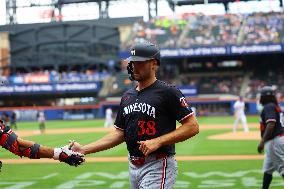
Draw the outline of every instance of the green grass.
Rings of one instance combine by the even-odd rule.
[[[47,121],[46,124],[46,128],[48,129],[67,128],[78,128],[82,127],[87,128],[99,127],[103,127],[104,123],[104,120],[83,120],[85,121],[79,120],[75,120],[69,121],[63,120],[65,121]],[[17,123],[17,126],[19,130],[35,130],[39,128],[38,124],[36,121],[32,122],[28,121],[30,122],[21,122]]]
[[[93,188],[106,189],[116,188],[129,189],[128,174],[128,166],[126,162],[120,163],[87,163],[77,168],[71,167],[63,163],[53,164],[4,164],[0,176],[0,188],[11,188],[15,189],[19,188],[28,189],[44,189],[85,188],[89,189]],[[262,172],[261,174],[262,160],[247,160],[237,161],[223,160],[221,161],[178,161],[179,173],[175,187],[175,189],[189,188],[190,189],[204,188],[227,189],[238,189],[247,188],[254,189],[261,188]],[[196,137],[176,145],[177,156],[220,155],[256,154],[256,149],[258,141],[244,141],[208,140],[207,136],[228,132],[228,128],[219,130],[202,130]],[[87,144],[100,138],[107,133],[87,133],[67,134],[50,135],[46,134],[27,137],[25,139],[32,140],[44,145],[55,147],[67,144],[69,139],[74,139],[82,144]],[[104,120],[89,120],[87,121],[47,121],[47,128],[60,128],[93,127],[102,127]],[[127,156],[126,144],[122,144],[110,150],[89,155],[90,157],[121,156]],[[233,117],[200,117],[198,120],[200,124],[226,124],[233,123]],[[284,182],[276,173],[270,189],[277,189],[284,188]],[[19,124],[20,130],[26,130],[37,129],[38,127],[36,122],[23,122]],[[3,149],[0,149],[0,159],[11,158],[19,158]],[[248,117],[249,122],[258,122],[258,117]],[[81,177],[85,175],[85,179]]]
[[[80,167],[74,168],[64,164],[41,164],[11,165],[13,164],[4,165],[3,169],[1,173],[0,188],[9,187],[15,188],[15,182],[19,185],[30,184],[26,189],[33,189],[68,188],[82,188],[91,189],[95,188],[106,189],[114,188],[114,184],[121,186],[116,188],[129,189],[128,174],[128,166],[126,162],[122,163],[86,163]],[[262,161],[195,161],[187,162],[181,161],[178,163],[179,167],[179,172],[176,183],[175,189],[188,188],[195,188],[240,189],[244,188],[259,189],[261,181],[262,175],[260,168],[262,165]],[[271,189],[281,189],[284,185],[283,180],[276,174],[272,183]],[[81,177],[85,175],[85,179]],[[45,177],[50,176],[50,178]]]
[[[68,128],[78,128],[82,127],[86,128],[103,127],[104,123],[104,120],[100,119],[101,120],[85,120],[83,121],[79,120],[65,121],[67,120],[61,121],[47,121],[46,123],[46,127],[47,129]],[[234,116],[225,117],[227,116],[217,116],[215,117],[211,116],[205,117],[207,116],[203,117],[198,117],[198,121],[200,125],[205,124],[217,124],[215,125],[222,124],[233,124],[234,120]],[[38,124],[35,120],[34,122],[21,122],[17,123],[18,129],[21,130],[35,130],[39,128]],[[259,117],[257,116],[249,116],[247,117],[248,123],[258,123],[259,121]]]
[[[222,124],[232,124],[233,126],[234,121],[234,117],[232,116],[204,116],[202,117],[198,117],[198,122],[200,125],[205,124],[217,124],[215,125]],[[259,117],[257,116],[247,116],[247,119],[248,123],[258,123],[259,121]]]
[[[207,137],[211,135],[220,134],[229,131],[225,130],[204,130],[195,137],[189,140],[176,144],[176,150],[178,155],[186,156],[187,155],[223,155],[252,154],[256,154],[256,148],[259,141],[240,141],[212,140],[208,140]],[[69,140],[73,139],[77,141],[82,144],[87,144],[92,142],[104,136],[107,133],[87,133],[81,134],[66,134],[50,135],[48,134],[25,137],[23,138],[30,140],[35,141],[40,144],[45,145],[52,147],[56,147],[60,146],[67,145]],[[109,156],[123,156],[127,155],[126,145],[124,143],[111,150],[100,152],[94,155],[93,154],[90,156],[96,156],[100,157]],[[0,154],[0,158],[15,158],[15,156],[7,151],[2,151],[4,152]]]

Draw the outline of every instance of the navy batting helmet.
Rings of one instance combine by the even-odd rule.
[[[149,42],[144,42],[142,43],[138,43],[131,47],[130,50],[131,55],[127,60],[130,62],[135,61],[140,62],[155,59],[159,62],[157,63],[160,64],[160,52],[159,48],[155,45]]]
[[[263,96],[275,96],[275,89],[271,86],[264,86],[260,91],[260,95]]]
[[[276,97],[276,92],[274,88],[270,86],[264,86],[260,91],[260,103],[263,105],[265,105],[269,103],[274,103],[276,106],[278,103]]]
[[[158,63],[159,66],[160,64],[160,51],[157,46],[149,42],[146,41],[142,43],[138,43],[131,47],[130,50],[131,56],[126,60],[128,60],[128,64],[127,69],[129,75],[129,79],[133,81],[134,79],[133,75],[133,71],[132,62],[143,62],[149,60],[153,60],[155,59]]]

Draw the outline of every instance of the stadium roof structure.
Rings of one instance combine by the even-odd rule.
[[[174,11],[176,6],[191,5],[199,4],[216,3],[220,3],[224,4],[225,10],[227,11],[229,10],[228,5],[230,3],[244,1],[244,2],[251,1],[253,0],[167,0],[171,9]],[[283,0],[279,0],[279,6],[282,7],[283,7]],[[262,0],[258,0],[260,1]]]
[[[9,34],[10,48],[11,57],[7,57],[11,62],[8,68],[15,69],[20,69],[29,71],[33,68],[39,69],[50,68],[54,68],[55,70],[60,67],[64,67],[70,69],[79,65],[83,68],[88,68],[95,65],[106,64],[109,60],[117,61],[121,60],[117,56],[119,49],[120,42],[119,39],[119,30],[117,26],[133,24],[137,19],[141,19],[141,17],[133,17],[129,18],[122,18],[106,19],[71,21],[45,23],[29,24],[17,24],[0,26],[0,32]]]
[[[99,7],[99,18],[109,18],[109,14],[108,12],[110,2],[119,1],[124,1],[122,0],[51,0],[51,3],[47,4],[39,0],[29,0],[27,5],[18,5],[16,0],[6,0],[6,16],[7,24],[17,24],[17,18],[16,13],[18,8],[36,7],[43,6],[49,6],[53,7],[52,10],[51,21],[62,21],[62,7],[67,4],[90,3],[97,3]],[[228,11],[228,4],[233,2],[244,1],[251,1],[249,0],[167,0],[170,7],[174,12],[176,6],[190,5],[199,4],[216,3],[220,3],[224,4],[225,10]],[[158,15],[158,0],[145,0],[148,4],[148,13],[150,19]],[[283,0],[279,0],[279,6],[283,8]]]

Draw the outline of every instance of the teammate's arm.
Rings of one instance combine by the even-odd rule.
[[[16,155],[22,157],[27,157],[31,159],[50,158],[64,162],[70,165],[75,166],[80,165],[84,160],[83,155],[79,153],[70,150],[67,146],[59,148],[52,148],[44,146],[41,146],[41,145],[31,141],[25,140],[17,136],[17,135],[8,125],[7,127],[1,119],[0,122],[0,146],[1,146]]]
[[[156,138],[149,140],[137,142],[140,144],[139,150],[142,151],[145,156],[147,156],[154,151],[161,147],[161,146],[174,144],[185,140],[194,136],[199,133],[199,126],[197,122],[196,117],[192,115],[182,121],[181,122],[182,125],[175,130],[169,133]]]
[[[265,142],[266,142],[270,139],[271,139],[272,134],[274,130],[275,124],[275,122],[273,121],[269,121],[271,122],[268,122],[264,133],[262,138],[258,146],[258,152],[261,153],[263,151]]]
[[[40,145],[38,153],[38,158],[53,158],[54,153],[54,149],[46,146]],[[29,147],[34,145],[36,143],[34,142],[22,139],[19,136],[17,139],[19,145],[21,149],[24,149],[29,148]]]
[[[112,131],[111,132],[100,139],[96,141],[86,145],[82,146],[78,143],[74,141],[71,141],[69,145],[72,150],[79,152],[83,154],[88,154],[106,150],[114,147],[124,142],[124,133],[123,131],[119,129],[114,129],[116,130]]]

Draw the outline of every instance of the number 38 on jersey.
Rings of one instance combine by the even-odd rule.
[[[151,121],[139,120],[138,123],[139,130],[138,131],[138,136],[146,135],[151,136],[155,135],[156,133],[156,127],[155,129],[156,124],[155,121],[149,120]]]

